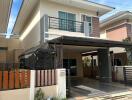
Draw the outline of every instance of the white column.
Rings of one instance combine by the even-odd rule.
[[[62,98],[66,98],[66,70],[64,69],[57,69],[57,75],[56,73],[57,79],[57,93],[58,97]]]
[[[35,92],[35,70],[31,70],[30,73],[30,99],[28,100],[34,100]]]

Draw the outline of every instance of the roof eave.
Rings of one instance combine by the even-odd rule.
[[[118,14],[115,16],[114,17],[112,16],[103,20],[102,22],[101,20],[100,27],[104,27],[105,25],[110,23],[111,21],[115,20],[115,21],[120,17],[124,18],[123,17],[123,16],[128,15],[128,16],[132,16],[132,12],[128,11],[125,12],[121,14]]]

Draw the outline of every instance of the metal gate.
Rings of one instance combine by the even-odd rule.
[[[70,96],[71,92],[71,80],[70,73],[70,69],[66,69],[66,91],[68,98]]]
[[[132,67],[125,67],[123,68],[124,76],[124,80],[125,84],[127,84],[132,83]]]

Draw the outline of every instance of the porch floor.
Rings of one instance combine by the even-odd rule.
[[[86,78],[72,78],[71,81],[71,86],[72,84],[71,91],[71,98],[78,97],[95,97],[106,96],[117,93],[122,93],[126,92],[131,91],[132,87],[132,86],[126,86],[123,84],[117,83],[111,82],[113,83],[106,83],[100,82],[97,80],[90,79]]]

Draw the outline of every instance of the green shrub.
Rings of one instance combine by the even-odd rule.
[[[41,89],[40,89],[36,91],[35,96],[35,100],[44,100],[44,94]]]

